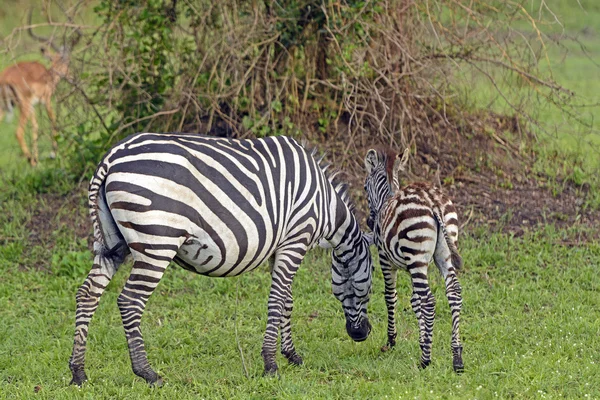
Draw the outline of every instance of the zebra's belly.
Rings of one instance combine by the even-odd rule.
[[[189,236],[181,246],[174,261],[185,269],[204,275],[221,277],[230,276],[235,276],[254,269],[267,259],[274,250],[260,247],[258,241],[250,237],[242,250],[239,242],[224,240],[221,248],[205,231],[198,231]],[[239,256],[241,251],[243,251],[243,255]]]

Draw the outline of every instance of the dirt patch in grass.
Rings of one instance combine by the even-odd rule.
[[[29,233],[29,241],[32,246],[40,245],[51,251],[54,247],[57,239],[60,237],[64,238],[65,233],[75,241],[83,238],[87,238],[88,246],[91,250],[92,236],[92,229],[85,199],[87,199],[87,185],[83,184],[64,195],[52,193],[46,193],[40,194],[35,208],[32,212],[32,216],[27,225],[27,229]]]
[[[534,172],[536,141],[520,125],[518,119],[487,112],[472,116],[461,124],[451,124],[460,127],[446,131],[441,123],[439,131],[426,136],[419,136],[415,142],[402,145],[394,143],[391,147],[401,154],[404,146],[410,146],[413,151],[403,184],[414,181],[426,181],[442,187],[457,205],[460,223],[467,229],[484,225],[492,230],[505,232],[520,236],[543,225],[551,224],[563,228],[579,225],[586,227],[599,226],[600,215],[597,211],[583,208],[590,190],[588,184],[578,186],[570,181],[553,181],[550,177]],[[376,137],[366,136],[355,140],[355,145],[350,148],[344,139],[327,140],[330,151],[341,161],[357,205],[357,215],[362,221],[366,216],[367,204],[363,189],[365,175],[362,160],[368,149],[380,145],[391,146]],[[362,156],[357,161],[350,161],[335,149],[351,149]],[[593,237],[600,237],[598,233]]]

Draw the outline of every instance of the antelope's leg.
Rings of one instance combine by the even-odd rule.
[[[25,129],[28,121],[33,110],[32,110],[30,106],[20,107],[19,123],[16,132],[16,137],[19,144],[24,155],[27,159],[33,165],[31,154],[26,143],[25,138]]]

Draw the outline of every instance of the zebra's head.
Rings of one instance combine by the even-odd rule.
[[[368,227],[372,230],[374,229],[375,220],[385,200],[399,189],[399,185],[398,172],[404,170],[408,161],[409,149],[407,148],[401,157],[390,150],[380,151],[370,149],[367,153],[365,159],[365,166],[367,171],[367,175],[364,188],[366,192],[369,208],[369,216],[367,220]]]
[[[372,328],[367,316],[367,307],[371,293],[373,265],[369,247],[372,242],[372,236],[363,235],[357,222],[355,229],[350,235],[354,237],[348,244],[332,250],[332,286],[335,297],[341,302],[346,320],[346,329],[348,334],[353,340],[358,342],[363,341],[367,338]]]

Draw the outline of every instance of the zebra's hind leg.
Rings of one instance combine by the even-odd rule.
[[[452,334],[451,345],[453,357],[453,367],[456,373],[461,373],[464,371],[464,365],[462,357],[463,348],[460,339],[459,329],[460,321],[460,314],[462,306],[462,289],[453,268],[445,278],[446,288],[446,294],[451,311],[452,319]]]
[[[431,362],[431,355],[433,331],[433,327],[435,316],[435,299],[430,289],[427,278],[427,264],[415,268],[414,264],[407,266],[411,275],[413,288],[413,295],[411,301],[412,306],[419,323],[419,332],[420,334],[419,341],[422,352],[420,366],[425,369]]]
[[[85,355],[89,324],[98,306],[100,298],[102,294],[114,275],[121,261],[105,257],[104,255],[99,254],[95,256],[93,267],[84,282],[77,292],[76,299],[77,304],[74,343],[72,354],[69,362],[69,366],[72,373],[72,379],[70,383],[81,386],[83,382],[87,380],[84,368]]]
[[[141,319],[148,300],[160,281],[169,263],[175,255],[175,251],[168,250],[158,251],[158,246],[154,246],[151,258],[148,253],[140,257],[140,253],[134,253],[135,260],[129,277],[117,301],[126,335],[133,372],[146,380],[149,384],[158,386],[162,385],[162,379],[151,367],[148,361],[143,338],[140,328]]]
[[[379,252],[379,258],[381,267],[384,278],[385,286],[385,291],[384,293],[387,310],[388,322],[387,330],[388,338],[387,344],[380,349],[384,352],[390,350],[396,343],[397,334],[395,320],[395,314],[397,302],[397,291],[396,287],[397,279],[397,269],[392,267],[384,252]]]
[[[307,250],[306,246],[298,243],[294,243],[276,251],[273,266],[271,287],[268,302],[268,315],[266,328],[261,355],[264,361],[264,371],[265,375],[271,375],[276,374],[278,367],[275,360],[278,333],[280,326],[290,320],[293,300],[291,292],[293,279],[302,260]],[[286,350],[295,352],[291,336],[291,325],[281,334],[286,340],[282,339],[282,351],[284,351],[284,344]],[[289,317],[286,317],[286,303],[289,307]]]
[[[459,329],[460,321],[460,314],[462,306],[462,289],[457,277],[456,270],[452,262],[452,254],[448,246],[440,245],[445,243],[441,230],[438,236],[438,244],[434,256],[434,260],[445,282],[447,299],[450,307],[452,319],[452,334],[451,345],[453,357],[453,367],[456,373],[460,373],[464,371],[464,364],[462,358],[462,354],[463,348],[460,339]]]
[[[293,297],[291,291],[284,304],[282,317],[280,325],[281,345],[281,352],[292,365],[302,365],[303,361],[300,355],[296,352],[291,333],[291,316],[293,308]]]

